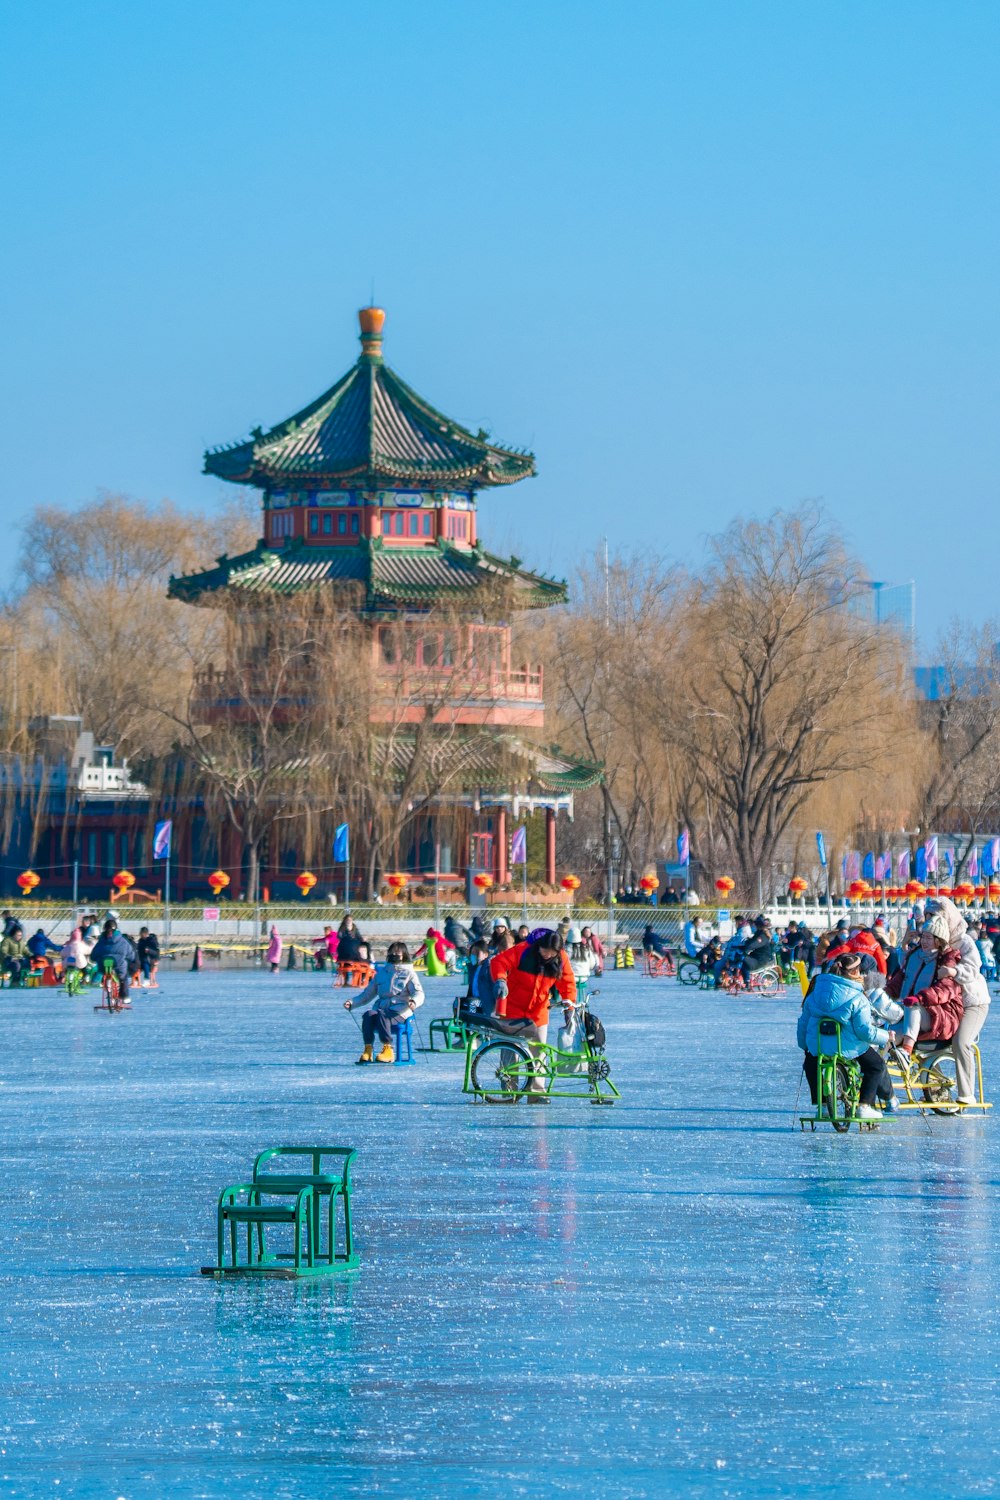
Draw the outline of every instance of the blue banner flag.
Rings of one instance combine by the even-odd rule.
[[[955,870],[955,860],[953,850],[949,847],[944,852],[945,862],[947,873],[950,878],[954,876]]]
[[[922,883],[926,882],[928,871],[928,863],[926,845],[919,847],[916,852],[915,867],[915,876],[916,880]]]
[[[826,868],[827,864],[827,856],[824,836],[822,832],[816,832],[816,840],[819,860],[822,867]]]
[[[875,857],[873,852],[869,852],[864,855],[862,870],[862,874],[863,878],[869,881],[873,881],[876,877],[875,862]]]
[[[683,866],[688,866],[690,858],[690,846],[688,830],[685,828],[677,839],[678,859],[679,863]]]
[[[172,829],[172,820],[165,820],[156,823],[153,838],[153,860],[166,860],[170,858]]]
[[[333,848],[333,859],[335,863],[348,863],[350,859],[349,838],[349,826],[346,822],[336,827]]]
[[[527,858],[526,843],[526,825],[521,825],[514,832],[511,843],[511,865],[526,865]]]

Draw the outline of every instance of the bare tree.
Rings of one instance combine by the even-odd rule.
[[[722,835],[743,899],[752,899],[761,878],[770,886],[770,872],[781,843],[805,807],[812,789],[854,773],[874,773],[886,758],[894,695],[902,686],[901,656],[892,634],[872,628],[850,608],[857,595],[858,570],[816,508],[808,506],[761,521],[739,520],[710,543],[711,565],[687,603],[683,711],[668,720],[689,751],[704,793],[719,810]]]
[[[956,874],[963,875],[977,836],[996,827],[1000,819],[1000,757],[997,752],[997,733],[1000,728],[1000,663],[997,656],[998,627],[993,621],[978,629],[964,627],[955,622],[939,643],[933,682],[927,697],[917,706],[923,753],[914,784],[913,820],[926,829],[946,829],[960,835]]]
[[[172,782],[202,795],[209,818],[217,827],[227,823],[239,837],[248,873],[248,898],[257,898],[262,857],[275,822],[319,816],[341,805],[351,768],[364,748],[365,736],[358,718],[359,697],[363,699],[362,630],[356,610],[331,594],[315,591],[292,598],[270,596],[226,599],[214,614],[222,629],[221,664],[203,657],[192,669],[187,700],[182,709],[160,709],[175,735],[175,753],[143,769],[161,790]]]

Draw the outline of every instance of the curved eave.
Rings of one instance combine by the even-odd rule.
[[[341,380],[304,409],[264,433],[256,430],[251,439],[204,453],[203,472],[226,481],[267,489],[278,486],[290,489],[335,488],[352,484],[373,489],[388,486],[487,488],[511,484],[536,474],[534,455],[493,445],[435,410],[387,366],[363,356]],[[323,430],[329,422],[334,451],[323,451]],[[312,439],[319,452],[302,452]],[[422,458],[406,448],[426,452]]]

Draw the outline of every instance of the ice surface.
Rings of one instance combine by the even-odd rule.
[[[623,1103],[609,1110],[566,1099],[538,1111],[477,1106],[460,1093],[462,1055],[420,1054],[415,1068],[355,1068],[360,1036],[325,975],[175,973],[167,965],[161,992],[136,995],[133,1015],[106,1016],[54,992],[1,992],[5,1040],[0,1069],[3,1243],[0,1493],[4,1496],[463,1496],[874,1496],[915,1488],[937,1498],[992,1493],[1000,1448],[997,1399],[997,1120],[908,1117],[868,1136],[800,1135],[796,1123],[795,999],[733,1000],[630,974],[606,975],[597,1001]],[[357,1146],[355,1209],[362,1270],[336,1281],[218,1285],[196,1273],[214,1259],[214,1210],[220,1186],[245,1177],[258,1148],[312,1140]],[[456,983],[430,980],[420,1025],[448,1011]],[[988,1088],[995,1054],[988,1028],[984,1051]]]

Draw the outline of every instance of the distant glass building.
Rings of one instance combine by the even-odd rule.
[[[888,626],[913,638],[915,634],[915,582],[897,583],[865,580],[860,583],[858,595],[851,600],[850,608],[852,613],[871,624]]]

